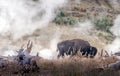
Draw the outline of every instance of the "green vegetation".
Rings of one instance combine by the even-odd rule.
[[[74,18],[72,17],[66,17],[64,13],[62,12],[58,13],[58,14],[54,20],[53,22],[57,23],[55,24],[64,25],[64,24],[67,25],[74,25],[76,22]]]
[[[106,32],[110,32],[110,30],[109,30],[112,25],[112,22],[109,18],[105,17],[106,18],[99,19],[95,21],[95,25],[98,30],[101,30]]]
[[[97,36],[105,39],[109,41],[113,41],[111,40],[115,39],[115,37],[112,33],[108,32],[98,31],[96,34]]]
[[[110,32],[110,28],[111,28],[113,24],[112,23],[112,19],[111,21],[109,17],[105,17],[101,19],[97,19],[95,22],[94,21],[96,29],[100,31],[97,33],[97,36],[102,37],[109,41],[111,41],[116,37]]]

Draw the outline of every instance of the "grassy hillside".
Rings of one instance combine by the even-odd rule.
[[[36,72],[32,72],[26,73],[26,76],[120,76],[120,71],[118,70],[114,70],[103,68],[103,67],[108,65],[109,64],[118,60],[117,58],[112,57],[102,58],[101,55],[102,49],[103,51],[103,54],[105,54],[104,50],[103,50],[105,46],[113,40],[114,38],[113,33],[112,35],[109,29],[113,26],[113,21],[120,12],[119,8],[117,8],[115,9],[111,3],[110,0],[81,0],[81,2],[75,2],[75,0],[70,0],[65,6],[58,11],[55,11],[58,13],[54,21],[48,24],[48,26],[44,28],[36,30],[32,35],[28,35],[23,37],[18,40],[14,40],[10,37],[12,36],[3,37],[5,36],[0,37],[1,42],[0,43],[0,49],[3,51],[0,51],[1,55],[3,52],[4,51],[10,49],[14,49],[16,52],[16,49],[20,48],[21,45],[26,43],[29,40],[33,41],[33,47],[31,52],[34,53],[41,51],[42,49],[46,49],[51,47],[51,40],[58,38],[58,41],[56,41],[57,43],[64,40],[73,39],[82,39],[88,41],[91,45],[96,47],[98,50],[98,52],[96,56],[92,59],[83,57],[79,54],[71,58],[67,58],[67,57],[56,60],[51,60],[41,59],[37,60],[37,65],[39,66],[39,70]],[[10,62],[8,66],[2,69],[0,65],[0,76],[24,76],[22,75],[21,74],[21,66],[18,66],[17,64]],[[95,27],[91,29],[86,31],[85,29],[89,28],[89,26],[85,27],[84,26],[81,30],[80,26],[76,26],[76,25],[80,25],[75,23],[80,22],[81,23],[85,21],[87,21],[86,23],[89,21],[93,24],[89,25]],[[54,44],[55,46],[57,45],[55,44]]]
[[[80,2],[76,2],[75,0],[70,0],[67,5],[63,8],[61,9],[67,16],[71,16],[79,19],[80,17],[80,19],[89,18],[94,18],[92,19],[99,17],[105,17],[103,16],[110,17],[112,19],[114,19],[116,15],[120,14],[119,2],[118,1],[118,5],[116,4],[118,7],[119,8],[114,8],[113,6],[115,5],[110,1],[112,0],[80,0]]]

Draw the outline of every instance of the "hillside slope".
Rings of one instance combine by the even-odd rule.
[[[80,3],[79,0],[70,0],[67,5],[63,8],[62,9],[62,10],[67,16],[71,16],[77,18],[83,19],[86,18],[84,19],[89,18],[93,18],[91,19],[98,17],[104,17],[106,16],[112,18],[110,19],[114,19],[116,15],[117,16],[119,13],[120,15],[120,1],[118,0],[113,0],[115,1],[111,0],[80,0]]]

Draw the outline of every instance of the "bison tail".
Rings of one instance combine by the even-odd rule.
[[[56,51],[58,52],[58,48]]]

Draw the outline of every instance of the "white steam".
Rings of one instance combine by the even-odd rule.
[[[111,31],[115,36],[120,37],[120,15],[118,16],[117,17],[114,22],[114,25],[111,29]]]
[[[85,34],[87,34],[93,29],[94,25],[91,21],[87,21],[83,22],[76,24],[76,28],[75,26],[74,31],[79,31]]]
[[[120,52],[120,39],[118,38],[117,38],[110,44],[106,46],[108,47],[105,47],[109,55],[116,54],[114,53]]]
[[[15,56],[17,54],[12,50],[8,50],[4,52],[3,52],[1,56]]]
[[[57,53],[56,48],[57,50],[57,44],[61,35],[60,33],[59,35],[58,31],[55,35],[55,36],[50,42],[50,46],[51,47],[40,50],[39,54],[40,56],[41,57],[45,59],[56,59],[57,57]]]
[[[116,38],[112,43],[112,44],[107,45],[105,48],[109,54],[109,55],[114,54],[120,52],[120,15],[118,16],[117,17],[114,22],[114,26],[110,29],[112,33],[116,36]]]
[[[27,34],[31,34],[32,33],[37,29],[45,26],[51,21],[52,21],[55,16],[55,11],[59,8],[63,6],[67,1],[68,0],[18,0],[20,1],[16,0],[0,0],[0,27],[1,25],[0,30],[0,34],[3,35],[12,35],[13,39],[17,39]]]

